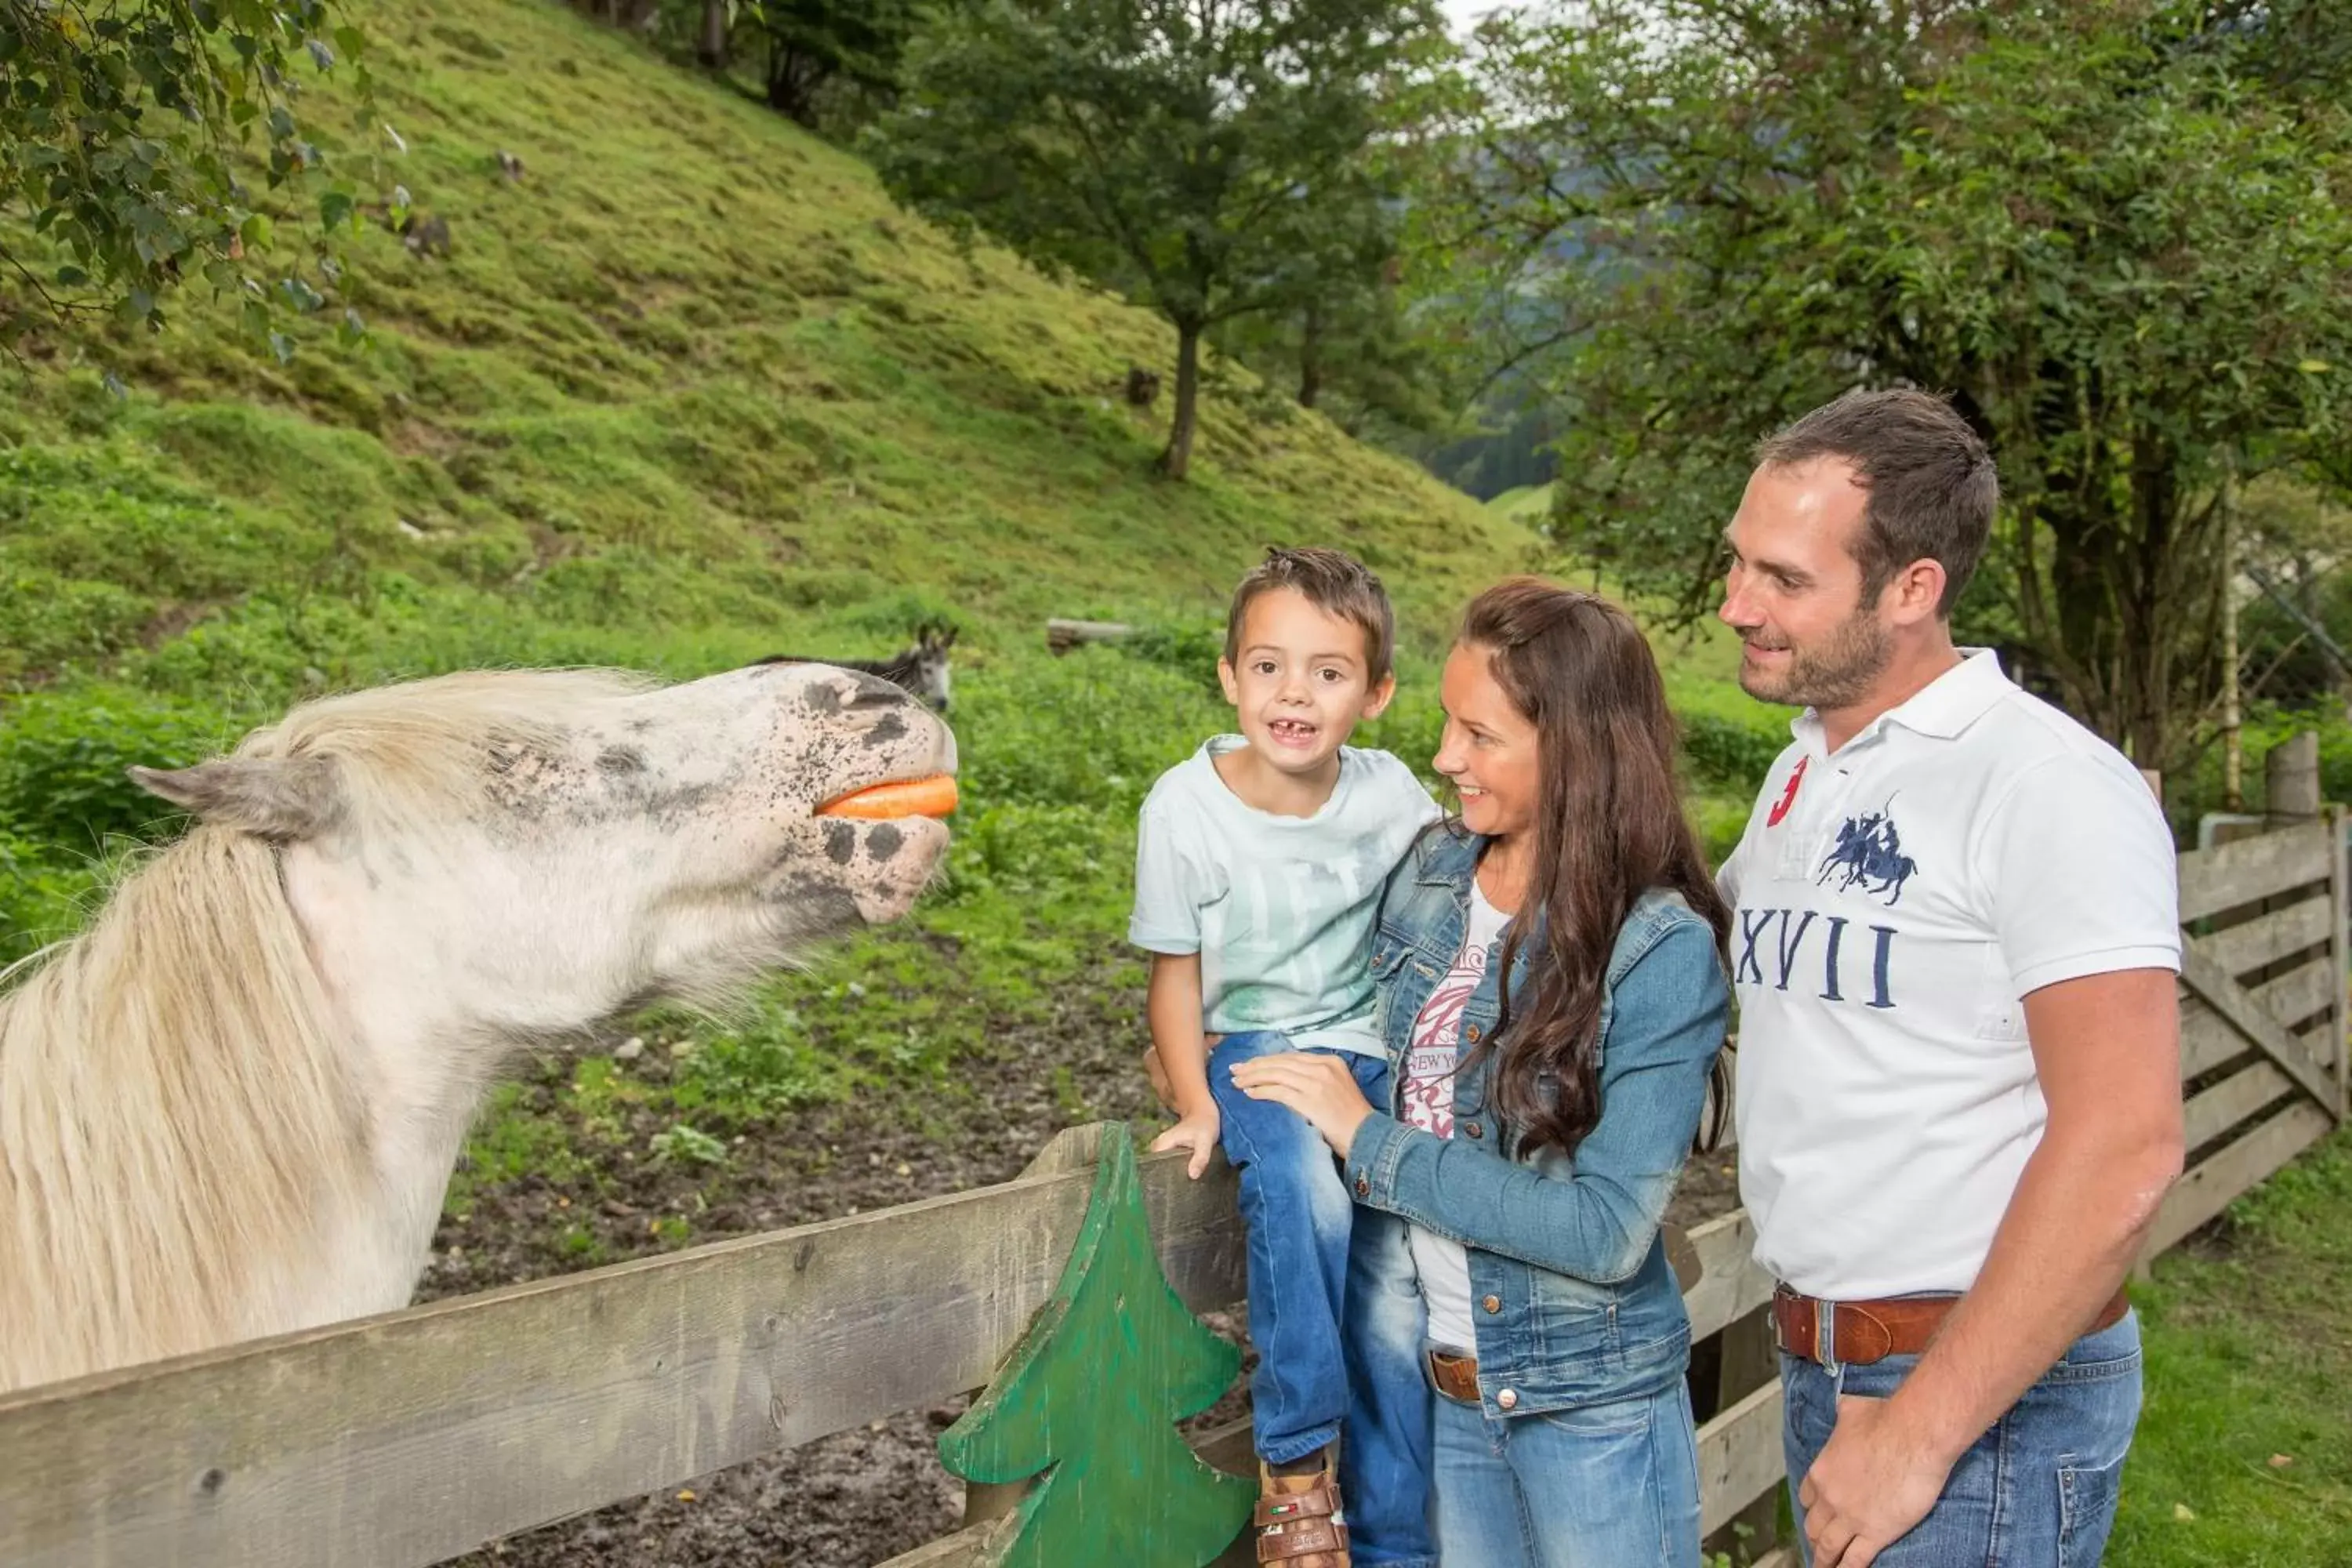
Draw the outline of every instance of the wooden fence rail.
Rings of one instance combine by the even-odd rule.
[[[513,1532],[675,1485],[745,1459],[966,1393],[987,1383],[1050,1293],[1085,1215],[1092,1171],[1048,1160],[1021,1180],[961,1194],[0,1396],[0,1563],[14,1568],[405,1568],[439,1562]],[[2168,1247],[2333,1126],[2345,1110],[2347,885],[2342,818],[2183,856],[2180,891],[2193,959],[2184,986],[2182,1065],[2194,1164],[2164,1207],[2148,1250]],[[1703,1517],[1710,1531],[1742,1515],[1780,1483],[1780,1394],[1769,1358],[1748,1353],[1771,1281],[1752,1261],[1748,1216],[1733,1212],[1692,1233],[1703,1270],[1686,1296],[1695,1341],[1732,1331],[1748,1387],[1731,1386],[1700,1434]],[[1146,1210],[1166,1276],[1194,1311],[1233,1304],[1243,1296],[1244,1250],[1229,1171],[1190,1183],[1174,1153],[1142,1162]],[[1000,1523],[983,1518],[893,1566],[980,1564]],[[1212,1459],[1247,1463],[1245,1425],[1196,1439]]]

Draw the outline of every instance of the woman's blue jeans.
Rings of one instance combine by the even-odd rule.
[[[1685,1384],[1680,1380],[1659,1391],[1597,1405],[1507,1416],[1492,1416],[1479,1405],[1440,1396],[1436,1411],[1435,1531],[1444,1568],[1696,1568],[1700,1562],[1700,1512],[1695,1426]]]

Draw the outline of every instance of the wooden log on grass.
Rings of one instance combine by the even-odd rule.
[[[1050,651],[1058,656],[1083,643],[1112,641],[1133,636],[1138,629],[1126,624],[1057,618],[1048,618],[1046,625],[1047,645]]]

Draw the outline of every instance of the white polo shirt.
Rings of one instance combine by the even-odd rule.
[[[1759,1264],[1802,1293],[1837,1300],[1969,1289],[2046,1121],[2021,1000],[2042,986],[2101,973],[2179,966],[2175,850],[2147,785],[2116,749],[2008,679],[1990,650],[1969,650],[1960,664],[1829,754],[1817,715],[1801,716],[1719,881],[1737,911],[1731,943],[1739,1014],[1736,1108],[1741,1193],[1756,1228]]]

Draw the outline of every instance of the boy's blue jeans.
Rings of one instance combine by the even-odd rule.
[[[1252,1382],[1255,1448],[1272,1464],[1304,1458],[1340,1436],[1341,1489],[1354,1561],[1365,1566],[1434,1563],[1428,1524],[1432,1394],[1420,1369],[1420,1300],[1402,1228],[1387,1215],[1355,1212],[1334,1154],[1309,1123],[1284,1106],[1252,1099],[1233,1086],[1231,1070],[1238,1062],[1299,1048],[1279,1031],[1229,1034],[1211,1051],[1209,1084],[1221,1115],[1221,1142],[1240,1179],[1240,1205],[1247,1233],[1248,1322],[1260,1362]],[[1376,1109],[1390,1106],[1391,1066],[1382,1055],[1331,1051],[1349,1062],[1357,1082]]]

